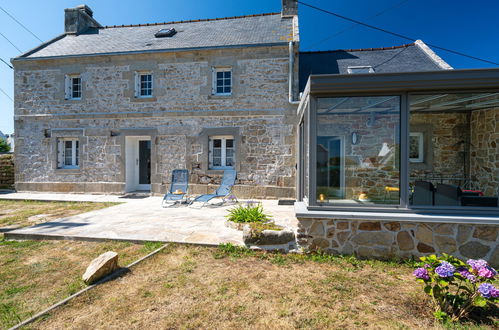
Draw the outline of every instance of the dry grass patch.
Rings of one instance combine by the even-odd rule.
[[[0,238],[0,329],[8,328],[85,287],[82,281],[81,276],[92,259],[105,252],[111,250],[116,251],[119,255],[119,264],[124,266],[149,252],[153,245],[144,246],[120,242],[107,242],[103,243],[62,241],[6,241]]]
[[[0,227],[22,227],[29,226],[63,217],[71,216],[82,213],[104,208],[119,204],[120,203],[105,203],[83,202],[54,202],[32,201],[0,200]]]
[[[33,328],[72,328],[85,329],[128,328],[141,329],[145,328],[182,329],[200,328],[217,329],[248,328],[262,329],[329,328],[439,328],[434,322],[427,298],[412,277],[412,267],[408,265],[375,261],[359,261],[353,258],[318,256],[267,254],[226,246],[216,250],[200,247],[176,246],[168,249],[139,265],[132,272],[117,280],[103,285],[74,300],[48,317],[34,324]]]

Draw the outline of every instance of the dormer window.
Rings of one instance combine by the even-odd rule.
[[[374,70],[372,66],[348,66],[347,71],[350,74],[359,74],[370,73],[374,73]]]
[[[176,30],[173,28],[169,28],[165,29],[160,29],[155,35],[156,38],[171,37],[176,34]]]

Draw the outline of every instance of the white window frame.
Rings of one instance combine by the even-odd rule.
[[[80,74],[70,74],[65,76],[65,99],[70,100],[81,100],[82,94],[82,79]],[[79,79],[80,83],[79,84],[80,88],[79,89],[79,96],[75,97],[74,95],[73,97],[73,79]]]
[[[235,141],[234,136],[228,135],[221,136],[209,136],[209,163],[208,170],[217,170],[234,169],[236,161],[236,145]],[[221,140],[221,166],[213,166],[213,154],[214,148],[213,141],[218,139]],[[226,144],[227,140],[233,140],[233,157],[232,155],[233,165],[231,166],[226,166],[226,153],[227,149]]]
[[[152,72],[150,71],[136,71],[135,74],[135,97],[138,98],[152,98],[154,94],[154,77]],[[143,90],[141,84],[141,77],[144,76],[150,76],[151,78],[151,82],[150,95],[142,94]]]
[[[418,157],[416,158],[409,158],[409,161],[413,163],[423,163],[424,161],[424,136],[423,132],[410,132],[410,137],[417,137],[418,139]],[[410,146],[410,138],[409,140],[409,148]]]
[[[79,167],[80,158],[78,154],[80,150],[80,143],[78,138],[57,138],[57,169],[78,169]],[[72,141],[71,152],[71,164],[66,164],[66,159],[65,155],[66,151],[65,145],[67,141]]]
[[[223,95],[227,96],[232,95],[233,87],[233,75],[232,68],[230,67],[213,67],[212,70],[212,94],[215,95]],[[217,74],[217,73],[221,72],[230,72],[230,84],[225,86],[224,82],[221,87],[223,88],[228,87],[230,87],[230,91],[229,93],[223,92],[221,93],[217,92],[217,86],[218,88],[217,81],[218,83]],[[227,78],[223,78],[221,79],[225,79]]]
[[[350,74],[357,74],[370,73],[374,73],[374,70],[372,66],[348,66],[347,71]]]

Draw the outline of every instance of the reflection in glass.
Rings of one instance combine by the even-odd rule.
[[[400,127],[400,96],[376,96],[374,97],[346,97],[318,98],[317,117],[316,183],[317,187],[316,196],[318,203],[379,204],[400,204],[400,171],[399,167]]]

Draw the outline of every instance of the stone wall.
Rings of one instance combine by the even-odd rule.
[[[0,154],[0,189],[14,189],[14,165],[13,154]]]
[[[436,176],[440,175],[446,177],[469,177],[469,171],[470,155],[469,150],[470,132],[470,116],[469,112],[421,113],[412,113],[410,116],[410,132],[422,132],[424,136],[424,146],[425,150],[423,163],[410,163],[410,172],[411,180],[423,179],[427,176]],[[451,184],[462,185],[463,181],[458,180],[445,182]],[[433,182],[437,183],[438,179]]]
[[[250,49],[227,49],[157,54],[149,54],[40,61],[16,62],[15,81],[15,111],[17,184],[18,190],[27,190],[122,193],[125,188],[125,135],[131,135],[130,130],[147,131],[152,140],[152,191],[158,193],[164,192],[171,178],[171,171],[176,168],[187,168],[191,173],[190,180],[193,186],[219,183],[221,171],[209,171],[199,165],[208,159],[207,142],[200,138],[204,129],[236,128],[240,135],[240,146],[236,160],[238,169],[238,184],[248,188],[240,189],[243,197],[271,197],[294,197],[295,177],[295,106],[288,104],[288,47],[254,47]],[[61,170],[56,167],[56,136],[80,138],[80,168],[76,170]],[[212,66],[232,66],[233,74],[233,94],[229,96],[212,95]],[[152,98],[142,99],[134,97],[134,72],[138,70],[149,70],[153,72],[154,89]],[[78,101],[64,99],[64,74],[82,73],[82,99]]]
[[[477,189],[483,191],[486,196],[498,196],[499,186],[499,109],[492,109],[488,110],[477,110],[472,112],[471,119],[471,162],[470,169],[471,175],[472,189]]]
[[[334,254],[353,254],[362,258],[402,258],[417,257],[429,254],[449,253],[465,260],[469,258],[482,258],[488,260],[495,266],[499,266],[499,225],[458,224],[454,223],[427,223],[411,221],[373,221],[309,218],[299,218],[298,236],[298,245],[307,250],[320,250]]]

